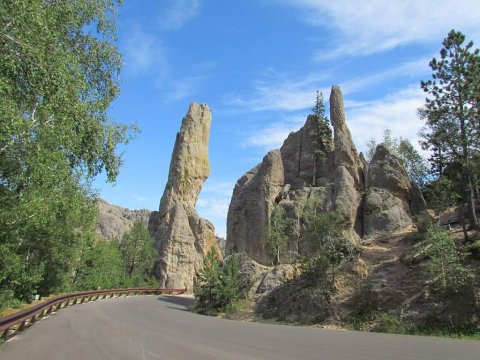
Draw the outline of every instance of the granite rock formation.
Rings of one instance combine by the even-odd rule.
[[[216,248],[218,254],[221,254],[216,241],[214,225],[199,216],[194,208],[203,185],[210,173],[210,167],[208,159],[208,145],[211,120],[211,111],[206,104],[191,103],[187,115],[183,119],[181,128],[177,136],[171,160],[168,180],[160,204],[159,211],[152,213],[149,223],[149,229],[155,239],[155,245],[159,252],[159,260],[156,272],[161,287],[176,288],[187,288],[190,292],[193,287],[193,280],[196,272],[203,264],[203,257],[212,248]]]
[[[330,119],[333,129],[333,134],[313,115],[308,116],[305,124],[299,131],[290,133],[280,149],[269,152],[260,164],[248,172],[238,180],[235,186],[227,217],[227,253],[242,252],[261,264],[270,265],[272,261],[267,248],[266,239],[270,216],[275,205],[283,207],[288,218],[288,243],[280,256],[283,264],[300,255],[306,255],[312,250],[305,233],[305,224],[302,213],[306,203],[314,198],[319,199],[321,211],[338,211],[343,218],[343,232],[351,241],[359,242],[363,239],[401,230],[413,224],[417,216],[426,212],[424,201],[418,188],[411,182],[399,160],[387,151],[384,146],[379,146],[370,165],[365,161],[362,153],[358,154],[346,122],[343,97],[339,86],[333,86],[330,97]]]
[[[147,228],[151,211],[146,209],[132,210],[114,205],[110,204],[102,199],[98,199],[97,204],[98,202],[99,216],[97,226],[97,232],[108,240],[116,239],[120,239],[124,233],[130,230],[130,229],[136,221],[142,221]]]
[[[363,208],[364,238],[374,238],[383,235],[387,235],[399,230],[411,228],[415,223],[418,216],[422,217],[426,215],[426,205],[418,187],[409,177],[405,169],[397,157],[390,152],[388,148],[381,144],[377,146],[374,156],[370,162],[367,179],[367,193],[365,196]]]

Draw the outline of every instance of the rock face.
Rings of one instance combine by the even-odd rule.
[[[211,120],[211,112],[206,104],[192,103],[187,114],[183,119],[181,128],[177,136],[172,156],[167,184],[160,203],[159,211],[152,213],[149,223],[149,229],[155,238],[155,245],[159,252],[159,261],[156,273],[162,287],[175,288],[187,288],[190,292],[193,287],[193,279],[197,270],[203,265],[203,257],[212,248],[216,248],[218,254],[221,254],[216,241],[214,226],[208,221],[198,216],[195,207],[201,189],[210,172],[208,157],[208,145]]]
[[[114,205],[110,204],[104,200],[100,199],[98,201],[99,217],[97,227],[97,232],[107,239],[110,240],[116,238],[121,238],[126,231],[127,233],[136,221],[142,221],[147,227],[151,211],[145,209],[137,210],[132,210]]]
[[[411,182],[399,160],[380,145],[370,165],[365,160],[362,154],[358,154],[346,122],[343,97],[339,86],[333,86],[330,97],[330,117],[333,128],[333,138],[330,130],[313,115],[308,116],[305,125],[298,131],[290,134],[280,149],[269,152],[260,164],[248,172],[237,181],[228,212],[226,253],[243,252],[259,263],[266,265],[272,264],[266,242],[270,216],[275,206],[282,206],[288,218],[288,241],[280,256],[283,263],[310,252],[312,248],[306,235],[303,211],[307,202],[317,201],[319,211],[338,211],[343,219],[343,232],[351,241],[358,242],[363,239],[397,231],[412,225],[417,215],[425,212],[425,204],[418,188]]]
[[[238,241],[234,243],[227,243],[226,253],[230,251],[236,252],[241,251],[250,254],[257,261],[261,263],[267,263],[268,259],[267,250],[265,246],[265,242],[259,241],[251,241],[251,239],[260,237],[262,238],[266,235],[269,219],[274,201],[284,182],[283,178],[284,174],[280,151],[276,150],[268,153],[264,158],[261,164],[248,172],[241,178],[238,181],[234,189],[232,199],[237,199],[231,203],[228,213],[230,228],[235,230],[233,234],[227,233],[227,239],[234,236]],[[233,248],[227,249],[229,245]]]
[[[424,216],[426,213],[426,205],[419,189],[417,185],[411,181],[405,169],[400,162],[398,158],[391,153],[388,148],[380,144],[377,147],[373,158],[369,166],[367,181],[368,189],[365,197],[363,210],[364,228],[364,237],[368,239],[390,234],[401,229],[407,229],[411,227],[415,224],[416,216]]]

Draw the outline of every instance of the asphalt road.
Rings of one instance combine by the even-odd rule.
[[[193,314],[187,311],[185,307],[190,300],[184,297],[137,296],[133,297],[102,300],[64,309],[37,323],[3,345],[0,351],[0,360],[48,360],[113,359],[117,360],[154,359],[275,359],[376,360],[385,359],[392,360],[403,359],[422,360],[427,359],[480,360],[480,341],[475,341],[326,330],[311,328],[224,320]]]

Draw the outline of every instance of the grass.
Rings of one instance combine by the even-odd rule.
[[[345,326],[346,329],[351,330],[369,331],[374,332],[394,334],[411,335],[430,336],[451,338],[464,339],[480,340],[480,322],[455,327],[450,324],[433,321],[422,324],[416,324],[407,322],[394,315],[387,314],[383,314],[377,317],[363,315],[355,318]]]

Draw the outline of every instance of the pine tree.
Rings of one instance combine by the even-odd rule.
[[[194,284],[195,307],[198,312],[206,314],[215,314],[220,311],[230,311],[239,298],[239,266],[237,257],[234,255],[229,256],[222,265],[218,259],[218,255],[214,247],[205,255],[204,260],[203,267],[197,272]]]
[[[318,119],[323,119],[325,115],[325,107],[324,103],[323,94],[317,90],[316,93],[316,98],[314,107],[312,109],[314,115],[317,116]]]
[[[270,221],[268,229],[267,239],[266,243],[271,256],[273,260],[273,264],[277,265],[281,263],[280,257],[282,249],[286,246],[288,239],[286,232],[287,225],[286,214],[284,208],[278,204],[275,204],[272,212],[270,217]]]
[[[461,167],[463,186],[465,190],[463,198],[468,206],[468,215],[471,227],[476,228],[478,224],[475,208],[475,176],[472,162],[478,149],[479,139],[479,111],[476,101],[475,89],[479,86],[480,73],[478,65],[478,50],[472,50],[473,42],[465,43],[465,35],[452,29],[443,43],[443,47],[440,52],[440,60],[433,58],[429,65],[433,71],[432,79],[420,82],[422,89],[429,95],[424,106],[419,112],[426,122],[423,134],[425,147],[434,150],[434,162],[439,169],[443,170],[444,166],[442,162],[449,164],[458,163]]]

